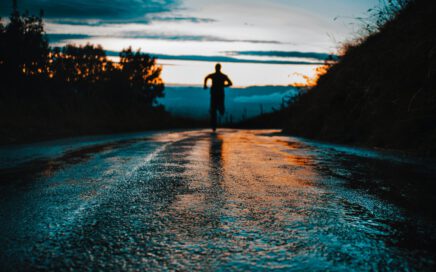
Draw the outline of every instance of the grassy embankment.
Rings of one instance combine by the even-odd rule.
[[[330,68],[328,72],[319,79],[316,86],[297,98],[279,117],[285,118],[284,132],[291,134],[322,140],[407,151],[425,155],[436,156],[436,1],[417,0],[411,1],[386,21],[374,32],[367,36],[347,45],[343,55],[338,62]]]

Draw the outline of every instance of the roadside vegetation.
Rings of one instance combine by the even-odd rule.
[[[338,61],[330,66],[326,72],[319,76],[314,84],[291,102],[283,114],[285,120],[285,133],[324,140],[385,148],[399,149],[426,155],[436,155],[436,41],[435,37],[436,21],[436,2],[424,0],[392,0],[384,3],[380,8],[371,10],[369,18],[361,19],[364,23],[360,37],[343,45],[339,53],[340,57]]]
[[[86,134],[123,132],[136,130],[153,129],[171,126],[177,124],[161,106],[156,104],[156,98],[164,96],[164,83],[161,77],[161,67],[156,64],[156,59],[139,51],[135,52],[128,48],[119,53],[119,63],[109,60],[102,46],[89,44],[84,46],[68,45],[62,48],[51,48],[44,32],[43,14],[36,16],[19,12],[15,7],[8,21],[0,20],[0,143],[8,143]]]

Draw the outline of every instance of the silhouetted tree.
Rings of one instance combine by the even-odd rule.
[[[86,44],[82,46],[68,45],[61,48],[50,48],[44,30],[43,11],[37,17],[26,12],[21,15],[13,1],[14,7],[8,23],[4,25],[0,18],[0,79],[3,85],[0,101],[0,140],[7,134],[15,135],[24,133],[35,134],[68,134],[133,130],[162,126],[162,118],[169,117],[161,106],[156,105],[156,99],[163,96],[164,84],[161,78],[161,67],[156,64],[156,59],[138,51],[134,53],[130,47],[120,52],[120,62],[114,62],[108,59],[105,50],[99,45]]]
[[[64,81],[71,84],[75,83],[80,84],[84,87],[90,84],[95,84],[99,81],[104,80],[103,74],[105,73],[105,69],[108,62],[105,51],[103,49],[100,45],[95,46],[90,44],[83,46],[67,45],[61,49],[57,48],[53,49],[50,55],[51,63],[51,69],[52,77],[56,78],[57,80]]]
[[[135,53],[133,53],[130,47],[124,50],[120,54],[120,63],[124,76],[126,76],[129,83],[129,89],[136,94],[143,97],[148,105],[152,106],[157,97],[163,97],[164,85],[162,80],[160,77],[161,71],[161,67],[156,65],[156,59],[146,54],[142,54],[139,50]]]
[[[10,22],[6,25],[3,36],[2,57],[5,65],[6,79],[14,81],[23,76],[39,76],[44,75],[46,71],[49,49],[47,40],[44,31],[42,17],[30,15],[27,11],[21,16],[17,9],[14,9],[10,17]]]

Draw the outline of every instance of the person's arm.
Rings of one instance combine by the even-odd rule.
[[[225,85],[225,87],[229,87],[233,85],[232,81],[226,76]]]
[[[204,82],[204,89],[205,89],[209,88],[207,86],[207,81],[212,77],[209,75],[205,77]]]

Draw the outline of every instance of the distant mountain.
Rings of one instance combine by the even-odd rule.
[[[224,117],[224,121],[235,122],[254,117],[263,113],[271,112],[275,109],[277,110],[281,108],[284,101],[290,97],[294,96],[299,92],[296,88],[288,86],[256,86],[244,88],[226,88],[226,113]],[[163,104],[168,111],[178,116],[195,118],[200,119],[205,119],[209,117],[210,91],[199,87],[195,87],[167,86],[165,90],[165,97],[158,100]]]

